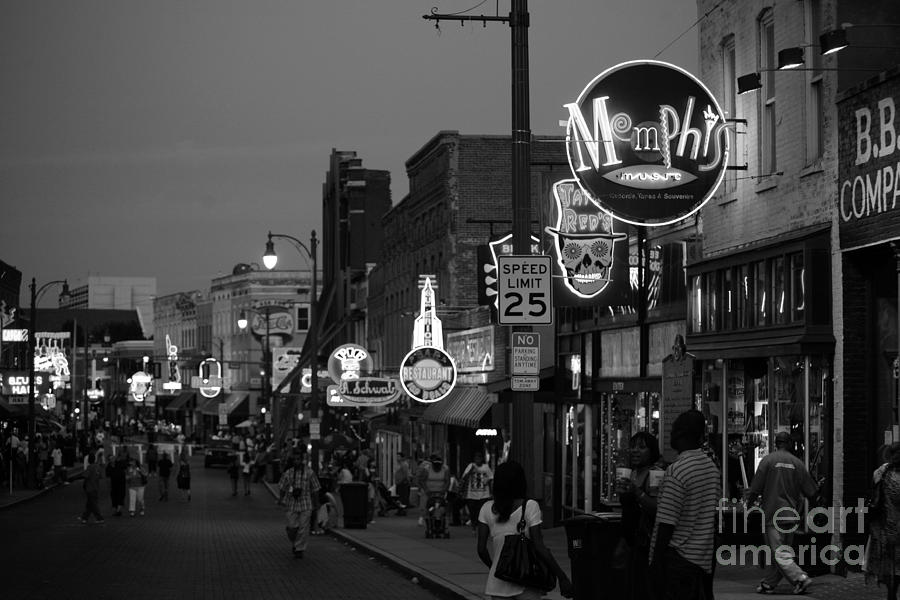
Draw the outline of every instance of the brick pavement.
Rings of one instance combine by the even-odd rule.
[[[437,595],[388,568],[386,563],[370,557],[329,536],[313,537],[304,560],[293,559],[284,531],[283,514],[262,485],[255,485],[252,496],[230,496],[230,482],[223,469],[203,469],[201,455],[193,459],[193,501],[179,501],[176,492],[167,504],[156,500],[156,480],[152,478],[147,488],[147,513],[145,517],[111,517],[106,481],[101,482],[101,508],[107,523],[83,525],[76,520],[84,505],[80,483],[57,488],[0,511],[0,529],[3,533],[0,555],[3,574],[0,595],[5,600],[56,598],[134,599],[241,598],[257,599],[302,598],[360,600],[387,597],[403,600],[433,600]]]

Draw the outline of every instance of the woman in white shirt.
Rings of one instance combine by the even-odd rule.
[[[484,592],[492,599],[505,598],[516,598],[520,600],[540,600],[546,591],[526,587],[498,579],[494,575],[497,558],[500,554],[506,536],[517,533],[517,526],[522,517],[523,503],[525,507],[526,535],[531,539],[537,553],[557,577],[562,595],[567,598],[573,597],[573,584],[543,542],[541,526],[542,522],[541,510],[536,500],[527,500],[527,484],[524,469],[518,463],[510,461],[498,465],[493,478],[493,499],[484,503],[478,516],[477,536],[477,549],[479,558],[490,568]]]

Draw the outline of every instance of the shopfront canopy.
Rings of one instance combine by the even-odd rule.
[[[189,392],[185,391],[180,393],[177,398],[170,402],[165,408],[165,410],[176,411],[190,408],[192,400],[196,396],[196,392]]]
[[[457,386],[446,398],[431,404],[426,408],[422,418],[427,421],[471,428],[477,428],[481,419],[494,403],[493,396],[485,392],[479,386]]]
[[[224,405],[226,413],[230,415],[240,407],[246,414],[248,408],[240,406],[247,401],[250,392],[233,392],[208,399],[201,409],[202,414],[207,415],[219,415],[219,405]]]

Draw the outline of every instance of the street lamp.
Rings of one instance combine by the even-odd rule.
[[[312,419],[318,419],[319,414],[318,393],[318,331],[317,316],[317,239],[315,229],[311,233],[309,247],[294,236],[269,232],[262,261],[268,270],[275,269],[278,259],[274,245],[273,238],[284,239],[292,243],[301,255],[309,258],[311,262],[312,274],[312,289],[310,301],[310,318],[309,322],[310,330],[310,347],[312,351],[310,360],[311,382],[310,412]],[[312,440],[313,471],[318,473],[318,440]]]
[[[36,281],[33,277],[30,286],[30,329],[27,346],[27,359],[29,367],[28,402],[28,438],[29,442],[28,467],[29,481],[36,486],[37,455],[35,443],[36,438],[35,409],[35,366],[34,362],[36,346],[37,320],[37,305],[39,300],[51,285],[62,284],[62,290],[60,294],[60,299],[67,299],[69,295],[69,288],[67,280],[54,280],[37,287]]]
[[[263,347],[264,354],[263,393],[264,404],[269,402],[271,397],[271,375],[272,363],[270,351],[270,316],[272,309],[281,308],[276,306],[264,306],[257,309],[242,309],[239,315],[237,322],[239,329],[244,330],[248,327],[248,318],[247,313],[252,312],[260,315],[265,318],[265,335]],[[276,413],[273,410],[273,420]],[[274,401],[272,404],[274,409]]]

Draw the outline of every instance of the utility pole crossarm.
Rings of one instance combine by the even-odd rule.
[[[508,23],[512,21],[511,16],[490,16],[484,15],[474,16],[454,14],[443,14],[435,12],[437,8],[433,8],[431,14],[423,15],[423,19],[436,21],[436,27],[441,20],[466,22],[464,21],[480,21],[485,27],[488,21],[495,22],[501,22]]]

